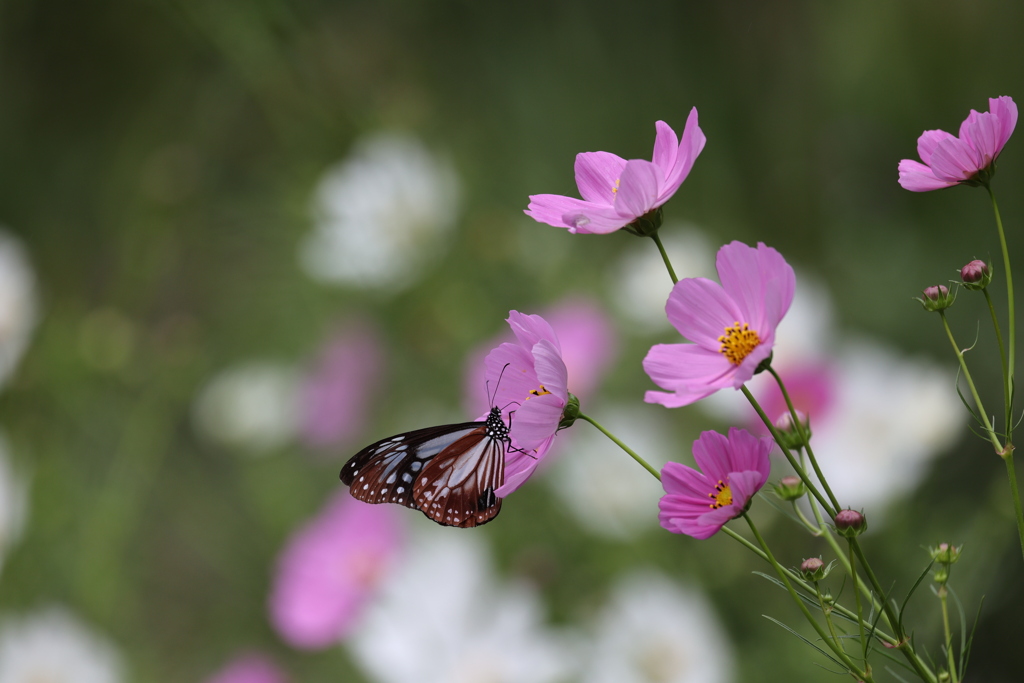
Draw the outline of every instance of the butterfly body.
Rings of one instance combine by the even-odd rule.
[[[368,503],[394,503],[420,510],[433,521],[445,526],[470,527],[481,525],[493,519],[500,512],[501,501],[494,493],[504,482],[505,455],[511,444],[508,427],[503,420],[499,408],[493,406],[486,420],[424,428],[386,438],[367,446],[350,459],[341,470],[340,480],[348,486],[353,497]]]

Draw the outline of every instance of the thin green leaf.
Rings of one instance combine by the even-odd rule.
[[[816,650],[825,657],[842,668],[844,672],[849,672],[848,668],[839,660],[829,652],[819,646],[793,629],[776,619],[767,615],[761,615],[765,618],[786,630],[809,646]]]

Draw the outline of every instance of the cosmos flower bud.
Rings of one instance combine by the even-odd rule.
[[[935,562],[945,565],[950,565],[958,561],[960,554],[961,547],[957,547],[946,543],[940,543],[937,547],[929,549],[931,557]]]
[[[963,284],[967,289],[974,290],[982,290],[986,288],[992,279],[992,270],[984,261],[978,260],[973,260],[964,266],[960,272]]]
[[[929,286],[923,292],[924,298],[917,298],[927,311],[937,312],[945,309],[952,305],[955,295],[951,295],[948,288],[945,285]]]
[[[835,528],[838,533],[848,538],[852,538],[864,532],[867,528],[867,524],[865,516],[862,513],[849,509],[838,511],[834,519]]]
[[[811,434],[808,417],[801,411],[797,411],[796,415],[799,422],[795,423],[791,414],[787,412],[775,421],[775,426],[782,444],[788,449],[793,450],[797,450],[806,446]]]
[[[805,580],[812,581],[820,581],[826,577],[830,568],[819,558],[813,557],[804,560],[800,566],[800,570]]]
[[[803,482],[799,477],[790,475],[782,478],[774,488],[775,493],[783,500],[788,501],[794,501],[804,496],[807,491]]]

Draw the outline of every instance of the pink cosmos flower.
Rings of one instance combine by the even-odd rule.
[[[379,375],[383,362],[380,342],[373,330],[365,324],[355,324],[331,337],[321,351],[300,385],[298,397],[300,418],[299,435],[305,443],[314,447],[332,446],[354,435],[364,422],[368,403],[368,398]]]
[[[982,113],[972,110],[961,125],[958,137],[941,130],[927,130],[918,139],[918,153],[923,163],[908,159],[900,160],[898,168],[900,186],[915,193],[945,188],[962,183],[985,182],[994,168],[994,163],[1014,130],[1018,115],[1017,108],[1011,97],[989,98],[990,111]]]
[[[679,332],[694,344],[662,344],[652,347],[643,362],[644,370],[654,382],[669,392],[647,391],[644,401],[672,408],[690,404],[726,387],[738,388],[750,379],[761,362],[770,356],[775,337],[775,329],[791,304],[795,289],[794,271],[777,251],[761,243],[755,248],[734,241],[719,249],[716,262],[721,285],[705,278],[689,278],[678,281],[670,294],[666,307],[668,319]]]
[[[525,213],[539,222],[568,229],[571,233],[594,234],[607,234],[630,224],[668,201],[684,181],[707,140],[698,125],[697,108],[690,111],[681,141],[677,140],[675,132],[663,120],[656,123],[657,133],[652,160],[626,160],[607,152],[578,153],[575,164],[576,182],[583,200],[559,195],[533,195]]]
[[[516,338],[516,343],[503,343],[486,356],[487,385],[494,392],[493,401],[511,421],[512,451],[505,457],[505,484],[494,492],[499,497],[504,497],[513,492],[529,478],[551,446],[568,399],[566,366],[562,359],[559,341],[552,328],[541,316],[523,314],[513,310],[507,320]]]
[[[237,657],[207,681],[207,683],[287,683],[289,678],[269,657],[257,652],[250,652]]]
[[[662,484],[666,494],[659,501],[659,521],[664,528],[674,533],[681,533],[700,539],[706,539],[713,535],[727,522],[745,511],[752,497],[766,482],[770,473],[769,453],[773,446],[771,438],[759,438],[742,429],[730,428],[728,437],[713,431],[703,432],[693,445],[693,454],[700,471],[675,462],[666,463],[662,471]]]
[[[396,507],[366,504],[356,500],[343,490],[332,499],[317,516],[294,534],[280,555],[268,605],[271,623],[283,640],[298,649],[317,649],[328,647],[340,641],[348,634],[380,579],[388,572],[402,541]]]
[[[545,310],[542,316],[557,333],[568,374],[573,377],[573,393],[582,399],[593,394],[597,389],[604,374],[618,353],[618,339],[612,322],[596,300],[585,296],[571,295]],[[485,357],[498,344],[515,339],[510,330],[506,329],[503,333],[484,343],[468,355],[464,375],[464,395],[467,412],[474,414],[486,413],[490,407],[487,391]]]

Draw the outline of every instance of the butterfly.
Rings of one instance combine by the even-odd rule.
[[[502,501],[494,493],[504,482],[505,455],[513,446],[499,407],[493,405],[486,420],[431,427],[411,431],[380,440],[362,449],[347,462],[340,472],[340,480],[349,487],[352,497],[368,503],[395,503],[419,510],[439,525],[467,528],[481,525],[497,517]]]

